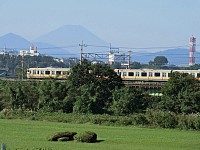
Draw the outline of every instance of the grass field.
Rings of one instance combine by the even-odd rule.
[[[148,128],[126,127],[103,126],[84,124],[71,124],[50,122],[40,121],[12,120],[0,119],[0,144],[5,143],[8,149],[12,150],[19,149],[24,150],[36,148],[51,148],[54,150],[135,150],[133,149],[140,150],[200,150],[200,131],[190,131],[171,129],[152,129]],[[78,132],[83,131],[93,131],[97,133],[99,142],[97,143],[79,143],[74,141],[66,142],[51,142],[47,141],[47,137],[52,134],[61,131],[74,131]]]

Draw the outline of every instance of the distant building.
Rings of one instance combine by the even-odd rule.
[[[39,56],[40,55],[37,51],[37,47],[32,45],[30,48],[30,52],[27,50],[20,50],[20,55],[23,56],[28,56],[26,55],[31,56]]]
[[[9,55],[13,56],[14,55],[18,55],[18,52],[15,50],[0,50],[0,55]]]
[[[37,51],[37,47],[32,45],[30,48],[30,56],[39,56],[40,55]]]
[[[25,56],[29,55],[29,54],[28,50],[20,50],[20,54],[21,56]]]

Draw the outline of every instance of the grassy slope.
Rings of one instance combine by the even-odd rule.
[[[77,150],[121,150],[121,149],[128,150],[135,150],[133,149],[142,150],[167,150],[172,149],[176,150],[180,149],[182,150],[186,149],[199,150],[200,148],[200,131],[189,131],[166,129],[150,129],[146,128],[126,127],[100,126],[96,125],[80,124],[71,124],[59,123],[36,121],[14,120],[4,120],[0,119],[0,143],[6,143],[7,147],[12,150],[17,148],[22,149],[27,149],[46,147],[52,148],[54,150],[64,150],[68,149]],[[86,143],[68,142],[51,142],[47,141],[47,136],[60,131],[78,131],[76,132],[85,131],[95,131],[98,135],[98,140],[102,140],[101,142],[97,143],[90,144]]]

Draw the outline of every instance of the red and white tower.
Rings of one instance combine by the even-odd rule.
[[[190,36],[190,43],[189,41],[190,46],[189,53],[189,64],[190,66],[195,64],[195,60],[194,53],[196,50],[196,38],[192,36],[191,38]]]
[[[30,54],[31,56],[35,56],[35,55],[37,52],[37,47],[33,45],[31,46],[30,47]]]

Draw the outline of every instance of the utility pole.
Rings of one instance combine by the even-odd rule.
[[[82,57],[83,51],[83,47],[87,47],[87,45],[85,44],[83,44],[83,39],[81,44],[78,45],[81,47],[80,52],[80,66],[82,63]]]
[[[129,49],[128,54],[128,58],[129,56],[128,61],[128,69],[130,69],[130,65],[131,57],[131,51]]]
[[[23,50],[22,57],[22,81],[24,78],[24,52]]]

